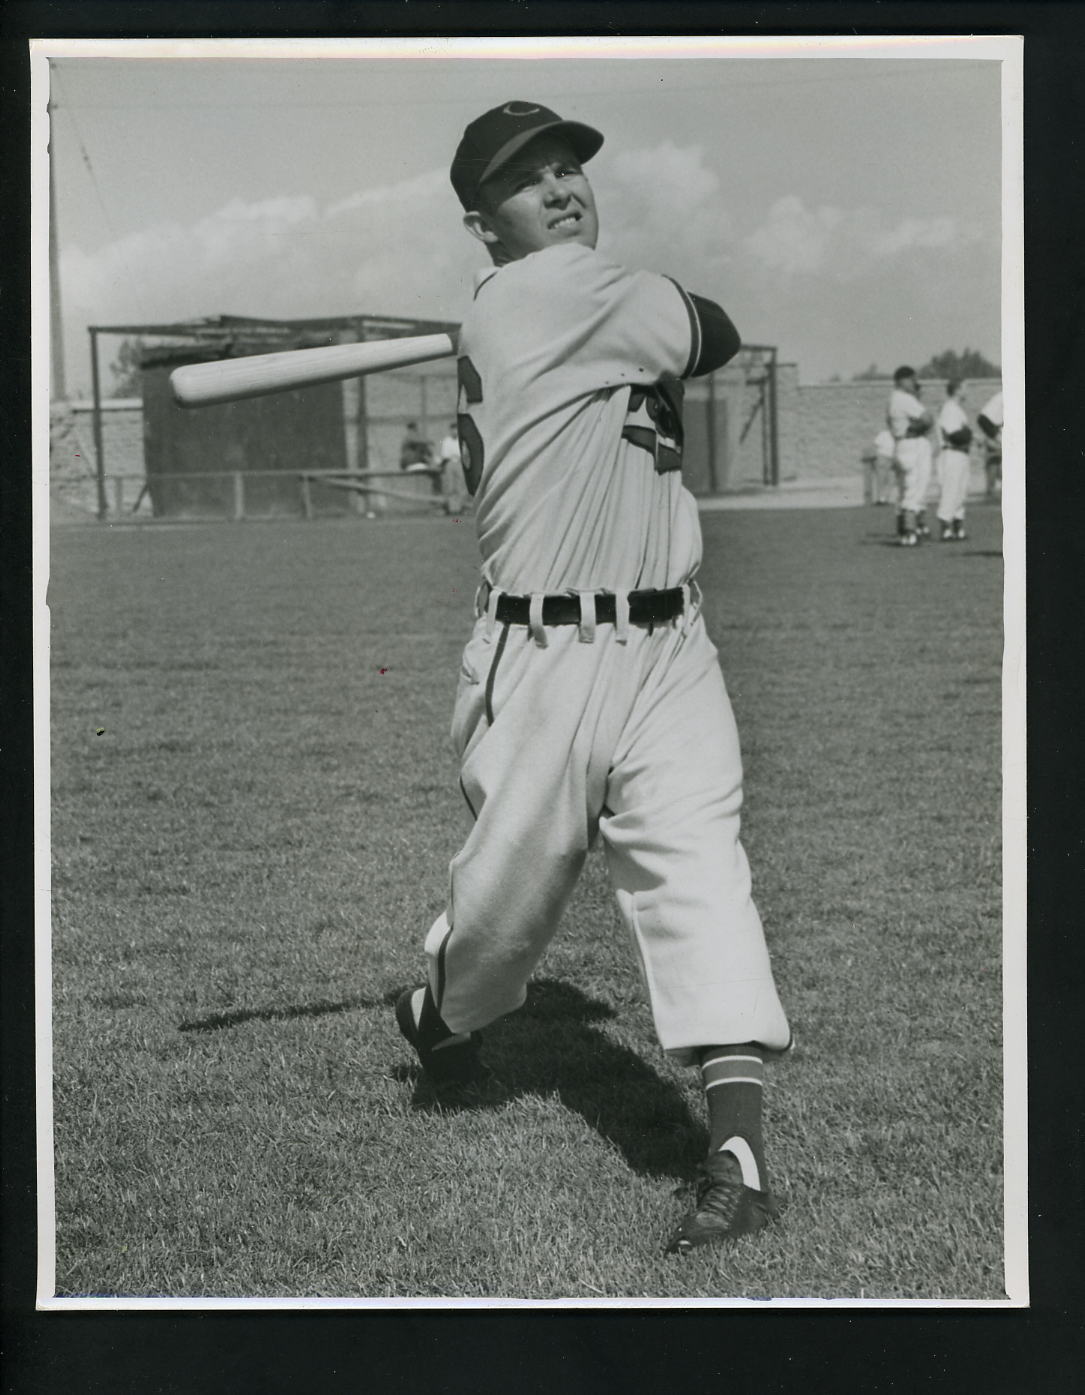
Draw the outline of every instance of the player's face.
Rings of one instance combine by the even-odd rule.
[[[485,183],[480,213],[467,216],[468,227],[490,244],[496,260],[515,260],[553,245],[571,242],[594,248],[598,238],[598,219],[593,192],[575,154],[566,141],[544,136],[530,143]],[[471,217],[479,219],[473,227]]]

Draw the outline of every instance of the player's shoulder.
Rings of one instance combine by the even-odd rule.
[[[496,281],[510,293],[521,294],[526,290],[537,289],[545,295],[561,294],[566,288],[580,292],[609,285],[629,273],[609,256],[589,247],[575,243],[566,243],[539,250],[504,267]]]
[[[611,258],[579,244],[564,244],[540,250],[496,269],[493,274],[481,277],[461,335],[461,343],[483,329],[488,336],[507,334],[523,335],[530,325],[543,337],[563,333],[582,324],[588,305],[611,305],[624,299],[624,279],[630,274]]]

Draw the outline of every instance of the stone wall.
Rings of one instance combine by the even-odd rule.
[[[885,423],[886,406],[892,385],[888,380],[799,385],[796,365],[781,365],[779,377],[780,462],[781,480],[842,476],[858,470],[861,454]],[[972,379],[967,381],[965,409],[971,421],[1002,384],[996,379]],[[940,380],[921,381],[922,399],[936,417],[945,400],[945,381]]]

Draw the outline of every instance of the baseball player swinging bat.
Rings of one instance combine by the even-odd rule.
[[[175,401],[184,408],[220,404],[374,373],[446,357],[456,352],[456,334],[440,333],[431,335],[398,338],[272,353],[182,366],[171,373],[170,382]]]

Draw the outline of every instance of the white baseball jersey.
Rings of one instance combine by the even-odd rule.
[[[509,264],[479,273],[473,306],[464,320],[459,339],[460,437],[468,488],[476,495],[476,519],[484,576],[496,587],[515,593],[661,588],[684,584],[698,568],[703,544],[695,500],[682,486],[680,406],[657,383],[689,374],[696,364],[702,335],[696,306],[678,284],[659,274],[628,270],[583,245],[549,247]]]
[[[450,433],[443,438],[440,443],[438,457],[440,462],[460,460],[460,450],[458,437]]]
[[[948,398],[940,411],[938,422],[941,443],[943,451],[961,450],[961,448],[950,445],[948,439],[952,434],[969,425],[967,417],[959,402],[954,398]]]
[[[915,395],[895,387],[890,394],[887,416],[888,428],[896,442],[908,439],[908,428],[912,420],[920,418],[925,410]]]
[[[982,409],[981,414],[987,418],[992,424],[1000,428],[1003,426],[1003,393],[999,390],[987,403]]]

